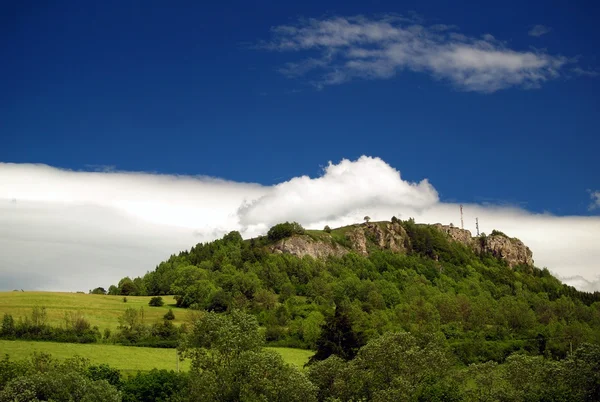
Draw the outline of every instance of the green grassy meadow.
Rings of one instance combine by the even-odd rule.
[[[177,358],[175,349],[152,348],[104,344],[74,344],[50,342],[20,341],[0,340],[0,357],[8,354],[11,360],[29,359],[34,352],[43,352],[51,354],[54,358],[63,359],[79,356],[88,359],[93,364],[107,364],[124,372],[148,371],[154,368],[172,370],[177,368]],[[302,368],[314,352],[306,350],[278,347],[267,347],[266,349],[272,350],[280,354],[286,362]],[[180,370],[188,370],[190,365],[188,359],[178,363]]]
[[[178,324],[185,323],[190,316],[190,310],[174,307],[175,301],[172,296],[163,296],[166,305],[160,307],[147,306],[151,296],[127,296],[127,303],[123,302],[123,296],[115,296],[88,294],[29,291],[19,292],[0,292],[0,317],[7,313],[12,315],[16,320],[30,316],[33,306],[46,306],[49,325],[58,326],[63,325],[66,312],[78,311],[94,326],[98,326],[101,332],[107,327],[112,331],[117,329],[119,317],[127,307],[144,308],[145,322],[150,323],[161,319],[169,308],[173,309],[176,318],[173,323]],[[63,359],[77,355],[89,359],[92,364],[106,363],[124,372],[146,371],[154,368],[163,369],[176,369],[176,353],[174,349],[135,347],[107,344],[73,344],[67,343],[0,340],[0,358],[6,354],[15,360],[29,358],[34,351],[50,353],[53,357]],[[307,350],[278,347],[267,347],[279,353],[286,362],[302,367],[315,352]],[[180,369],[185,370],[189,369],[189,362],[180,362]]]
[[[174,307],[175,301],[172,296],[163,296],[165,305],[161,307],[152,307],[148,306],[151,296],[127,296],[127,302],[123,302],[123,296],[115,296],[77,293],[44,292],[30,291],[15,291],[13,292],[0,292],[0,317],[6,313],[11,314],[16,320],[30,316],[33,306],[47,307],[48,323],[54,326],[59,326],[64,323],[65,312],[78,311],[89,321],[92,326],[97,326],[102,332],[106,327],[113,331],[118,327],[118,317],[129,307],[138,308],[143,307],[146,324],[162,319],[170,307],[175,315],[174,324],[180,324],[188,319],[189,310]]]

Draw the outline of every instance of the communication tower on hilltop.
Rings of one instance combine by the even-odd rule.
[[[478,218],[476,218],[476,226],[477,236],[478,236],[480,235],[479,230],[478,222]]]
[[[464,229],[463,214],[463,206],[461,203],[460,207],[461,221],[461,229]]]

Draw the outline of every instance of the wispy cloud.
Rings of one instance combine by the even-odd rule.
[[[539,37],[548,33],[551,32],[551,28],[540,24],[534,26],[529,30],[528,34],[531,36],[535,37]]]
[[[600,76],[600,72],[593,70],[589,70],[578,67],[575,67],[571,69],[571,71],[578,75],[583,76],[592,77],[596,77]]]
[[[394,16],[386,16],[379,18],[369,18],[362,16],[301,20],[295,25],[283,25],[272,28],[272,39],[260,43],[261,48],[273,51],[307,53],[307,57],[288,62],[280,71],[290,77],[305,77],[318,87],[340,84],[356,79],[388,79],[406,70],[427,73],[438,79],[449,82],[458,88],[466,91],[491,92],[510,87],[535,88],[547,81],[559,77],[564,66],[571,61],[565,57],[551,54],[541,50],[514,50],[488,33],[476,38],[456,32],[456,27],[442,24],[426,26],[407,19]]]
[[[598,209],[600,208],[600,190],[596,191],[590,191],[590,196],[592,200],[592,202],[589,206],[589,210],[593,210]]]
[[[273,223],[294,219],[310,229],[359,223],[366,214],[377,220],[388,220],[394,215],[403,219],[413,217],[419,222],[459,223],[459,204],[440,201],[434,186],[425,179],[415,182],[407,181],[399,171],[381,159],[364,156],[358,159],[329,163],[318,177],[300,176],[272,186],[235,182],[206,177],[178,176],[131,172],[78,172],[31,164],[0,164],[0,289],[84,290],[117,282],[121,277],[142,275],[170,255],[198,243],[213,240],[232,230],[239,230],[245,238],[265,233]],[[573,284],[589,290],[600,290],[596,277],[600,255],[596,240],[600,238],[600,216],[564,217],[531,213],[519,207],[489,204],[465,204],[465,228],[475,231],[475,217],[479,218],[480,229],[488,234],[493,228],[520,238],[532,249],[537,266],[544,266],[564,277],[580,277]]]

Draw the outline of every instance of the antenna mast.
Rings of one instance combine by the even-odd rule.
[[[463,206],[461,203],[460,207],[461,221],[461,229],[464,229],[463,214]]]
[[[476,216],[476,226],[477,236],[479,236],[480,235],[479,230],[478,219]]]

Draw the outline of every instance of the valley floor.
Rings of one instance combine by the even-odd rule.
[[[35,352],[42,352],[51,354],[53,358],[62,359],[79,356],[90,360],[91,364],[106,364],[123,372],[149,371],[155,369],[177,370],[176,349],[150,348],[103,344],[76,344],[49,342],[21,341],[0,340],[0,356],[8,355],[11,360],[28,359]],[[277,347],[268,347],[268,349],[278,352],[286,362],[301,368],[315,352],[300,349]],[[190,365],[189,360],[185,360],[179,363],[180,370],[188,370]]]

